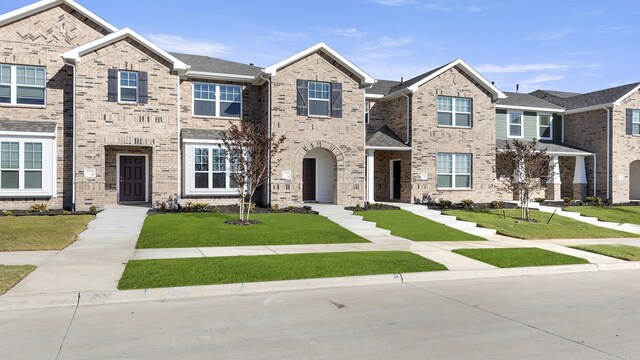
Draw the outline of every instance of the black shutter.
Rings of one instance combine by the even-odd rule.
[[[108,69],[108,101],[111,102],[118,102],[118,70],[116,69]]]
[[[138,75],[138,103],[145,104],[147,104],[149,99],[148,94],[148,73],[146,72],[139,72]]]
[[[627,131],[627,135],[633,135],[633,126],[632,122],[633,114],[633,109],[627,109],[627,122],[626,127]]]
[[[304,116],[308,116],[308,81],[299,79],[297,81],[297,115]]]
[[[342,118],[342,83],[331,83],[331,117]]]

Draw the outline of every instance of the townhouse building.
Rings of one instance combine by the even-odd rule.
[[[269,182],[255,200],[261,204],[298,205],[308,202],[349,204],[378,201],[426,202],[441,199],[484,202],[511,197],[499,191],[496,167],[506,140],[537,138],[550,155],[556,170],[546,189],[547,199],[582,198],[594,194],[619,202],[640,199],[640,104],[639,83],[583,95],[541,90],[528,94],[503,92],[462,60],[457,60],[405,81],[377,80],[322,42],[266,68],[198,55],[167,52],[129,28],[118,29],[73,0],[44,0],[0,16],[0,161],[0,209],[25,209],[36,203],[47,203],[51,208],[84,209],[122,203],[155,203],[176,195],[184,201],[230,204],[238,196],[233,182],[234,162],[222,147],[221,134],[233,123],[248,121],[264,124],[272,134],[287,136],[279,162],[273,162]]]

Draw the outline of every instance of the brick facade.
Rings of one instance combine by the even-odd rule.
[[[630,166],[632,162],[640,160],[640,136],[627,134],[627,120],[626,109],[640,109],[640,90],[636,92],[623,101],[619,106],[615,106],[612,112],[612,162],[611,166],[612,186],[612,197],[615,202],[626,202],[639,199],[630,199],[630,193],[631,171]]]

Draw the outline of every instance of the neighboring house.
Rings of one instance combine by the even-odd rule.
[[[547,199],[566,197],[582,198],[593,193],[622,201],[640,198],[640,96],[637,84],[586,94],[538,91],[531,94],[503,93],[462,60],[457,60],[406,81],[376,80],[322,42],[267,68],[202,56],[167,52],[129,28],[118,29],[72,0],[44,0],[0,16],[0,167],[0,209],[27,208],[36,203],[46,203],[50,208],[83,209],[121,203],[156,203],[177,195],[183,202],[232,203],[238,195],[232,177],[236,163],[222,147],[221,134],[232,123],[247,121],[263,123],[276,136],[286,135],[282,153],[270,164],[273,176],[257,194],[255,202],[285,206],[313,202],[351,204],[375,201],[421,202],[442,199],[487,202],[500,198],[496,168],[505,140],[539,138],[555,162],[557,172],[547,189]]]

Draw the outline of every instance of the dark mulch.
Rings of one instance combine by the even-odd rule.
[[[209,206],[205,208],[196,208],[190,209],[183,207],[177,210],[167,210],[163,211],[159,209],[151,209],[148,211],[148,215],[154,215],[172,213],[191,213],[195,212],[204,213],[214,213],[235,214],[239,214],[240,207],[237,205],[223,205],[221,206]],[[285,207],[277,210],[272,208],[262,207],[256,207],[251,210],[251,214],[278,213],[285,213],[308,214],[316,215],[319,214],[308,206],[304,206],[302,207]]]
[[[400,208],[396,206],[384,204],[376,203],[368,203],[363,206],[359,208],[358,208],[354,206],[345,207],[345,210],[352,211],[357,211],[378,210],[400,210]]]
[[[225,225],[226,224],[241,226],[247,226],[260,224],[263,222],[256,220],[242,220],[236,219],[234,220],[229,220],[225,221]]]
[[[487,209],[513,209],[518,207],[517,204],[512,203],[502,202],[499,206],[495,206],[490,203],[475,203],[469,207],[467,207],[460,203],[453,204],[448,207],[444,207],[439,203],[421,203],[416,205],[421,205],[425,206],[430,209],[441,211],[446,210],[453,210],[476,209],[484,210]]]
[[[0,211],[0,217],[9,216],[16,216],[20,217],[25,216],[58,216],[62,215],[66,216],[83,215],[95,215],[101,211],[92,212],[88,211],[68,211],[60,209],[51,209],[53,210],[42,211],[20,210],[6,210]]]

